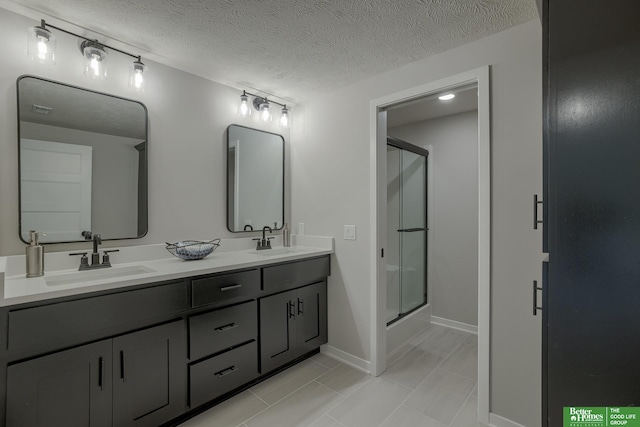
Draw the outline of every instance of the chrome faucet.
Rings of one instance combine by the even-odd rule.
[[[270,233],[274,232],[270,226],[264,226],[262,230],[262,239],[258,238],[252,239],[258,241],[257,245],[256,250],[260,250],[271,249],[271,244],[270,240],[274,238],[275,237],[266,237],[266,230],[268,229]]]
[[[99,268],[106,268],[111,267],[109,253],[118,252],[118,249],[112,250],[104,250],[102,263],[100,262],[99,245],[102,244],[102,239],[100,234],[95,234],[90,231],[83,231],[82,236],[87,240],[91,239],[93,243],[93,251],[91,255],[91,265],[88,261],[87,252],[70,253],[69,256],[74,256],[81,255],[81,260],[79,268],[80,271]]]

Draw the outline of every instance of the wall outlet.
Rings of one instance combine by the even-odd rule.
[[[354,225],[345,225],[344,228],[344,239],[347,240],[356,240],[356,226]]]
[[[304,235],[305,233],[305,224],[301,222],[301,223],[298,224],[298,235]]]

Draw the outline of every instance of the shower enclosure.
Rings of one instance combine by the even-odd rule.
[[[387,137],[387,314],[387,325],[391,324],[427,303],[427,163],[428,151],[396,138]]]

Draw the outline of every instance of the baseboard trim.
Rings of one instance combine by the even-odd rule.
[[[524,426],[515,422],[511,420],[500,416],[490,412],[489,416],[489,420],[490,426],[499,427],[524,427]]]
[[[365,373],[370,374],[370,362],[343,351],[327,344],[320,346],[321,353],[327,356],[337,360],[345,364],[361,371]]]
[[[431,315],[431,323],[434,324],[451,328],[471,333],[478,335],[478,327],[474,325],[467,324],[465,323],[443,318]]]

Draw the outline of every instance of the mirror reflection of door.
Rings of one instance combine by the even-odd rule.
[[[44,243],[83,241],[82,230],[101,234],[103,240],[144,237],[148,229],[147,208],[147,109],[139,102],[31,76],[23,76],[18,79],[18,121],[20,164],[20,237],[27,243],[29,230],[37,230],[47,234],[39,240]]]
[[[47,237],[55,241],[80,240],[82,231],[91,229],[92,147],[23,138],[20,142],[21,176],[21,197],[22,223],[21,232],[23,240],[29,240],[29,230],[46,230]]]

